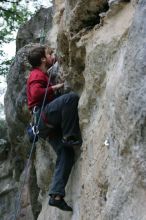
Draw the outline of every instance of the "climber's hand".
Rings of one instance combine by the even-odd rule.
[[[64,83],[60,83],[58,84],[57,84],[53,86],[52,85],[53,90],[57,90],[63,87],[64,87]]]

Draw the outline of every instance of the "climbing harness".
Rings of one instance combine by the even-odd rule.
[[[33,109],[32,114],[32,120],[28,126],[26,130],[27,132],[27,133],[30,143],[33,143],[33,140],[36,133],[36,137],[35,142],[37,142],[39,138],[38,136],[39,132],[37,120],[39,115],[40,115],[40,108],[37,106],[36,105]]]
[[[28,160],[27,161],[26,165],[24,169],[25,170],[24,177],[24,181],[23,181],[21,186],[20,187],[20,192],[18,196],[18,200],[16,197],[16,206],[14,215],[14,219],[12,220],[17,220],[17,218],[21,209],[20,204],[22,195],[22,191],[24,187],[26,179],[27,179],[29,166],[30,164],[30,162],[32,155],[33,152],[35,147],[35,143],[38,137],[39,132],[38,127],[40,123],[41,115],[42,112],[45,104],[47,94],[48,90],[48,87],[50,83],[52,73],[54,64],[53,64],[51,68],[48,70],[48,74],[49,76],[47,86],[45,91],[45,95],[44,96],[42,105],[40,111],[39,117],[36,125],[31,127],[32,131],[30,132],[33,132],[32,139],[31,138],[32,144],[32,145]],[[34,113],[36,113],[34,107]]]

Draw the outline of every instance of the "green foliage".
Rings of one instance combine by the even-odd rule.
[[[27,8],[20,4],[21,1],[2,1],[4,0],[0,1],[4,3],[3,6],[0,6],[0,17],[3,18],[3,22],[4,24],[2,28],[1,27],[0,41],[0,45],[5,42],[6,43],[7,43],[14,39],[11,36],[12,32],[18,29],[20,25],[24,23],[28,18],[31,14],[32,13],[28,12]]]
[[[20,25],[26,22],[27,20],[31,15],[31,14],[27,9],[26,7],[21,4],[22,0],[1,0],[0,5],[0,15],[1,21],[3,24],[0,28],[0,55],[1,57],[5,55],[2,49],[2,45],[5,43],[8,43],[14,40],[13,33],[18,29]],[[5,60],[7,61],[0,61],[0,75],[6,74],[9,68],[9,66],[11,62],[10,60]]]
[[[14,59],[14,58],[8,60],[7,59],[4,61],[0,62],[0,75],[2,75],[6,76],[8,73],[10,66]]]

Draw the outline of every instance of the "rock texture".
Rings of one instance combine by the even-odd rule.
[[[14,198],[17,194],[17,187],[16,183],[13,179],[13,170],[11,166],[10,151],[10,144],[8,140],[7,133],[7,127],[5,122],[2,118],[0,121],[0,219],[4,220],[8,220],[12,219],[13,214],[15,209]]]
[[[145,86],[146,58],[145,42],[146,36],[146,20],[145,16],[146,6],[145,0],[134,1],[114,0],[104,1],[64,0],[55,0],[55,5],[56,11],[53,20],[53,25],[49,31],[47,37],[52,45],[59,51],[60,61],[61,67],[67,82],[80,95],[79,108],[80,124],[82,132],[83,142],[81,149],[76,150],[76,162],[72,171],[66,191],[67,193],[66,199],[73,208],[73,213],[63,212],[55,208],[48,206],[48,197],[47,193],[51,178],[55,160],[55,156],[50,146],[41,140],[37,144],[35,153],[32,158],[29,168],[29,179],[25,186],[28,191],[28,203],[25,207],[29,214],[29,220],[62,220],[135,220],[146,220],[146,214],[145,208],[146,198],[146,152],[145,148],[146,140],[146,84]],[[18,51],[15,61],[12,65],[11,69],[11,73],[8,78],[8,87],[5,100],[6,117],[8,125],[9,136],[11,143],[11,157],[17,156],[16,161],[19,165],[19,169],[15,162],[13,169],[14,176],[19,187],[24,175],[24,165],[27,159],[30,147],[25,134],[25,127],[29,120],[28,110],[26,105],[25,86],[29,66],[26,61],[26,57],[29,50],[34,44],[29,44]],[[22,209],[19,217],[23,220],[23,211]],[[26,201],[25,192],[22,197],[22,201]]]
[[[44,43],[47,35],[52,26],[52,22],[53,12],[52,7],[48,8],[41,8],[27,23],[21,26],[17,34],[16,45],[16,51],[17,51],[21,48],[27,44],[32,43],[40,43],[40,42]]]

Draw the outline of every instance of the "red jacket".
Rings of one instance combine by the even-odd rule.
[[[48,78],[47,74],[41,71],[40,69],[36,68],[31,71],[29,77],[27,81],[27,93],[28,107],[30,110],[35,106],[41,106],[41,105],[43,101],[46,89],[48,82]],[[52,84],[50,83],[49,83],[47,95],[46,97],[46,101],[47,103],[53,100],[54,98],[54,92],[52,88]]]

